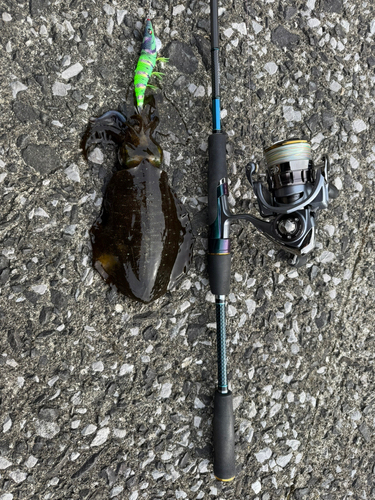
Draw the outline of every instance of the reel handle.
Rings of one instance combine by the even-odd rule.
[[[223,394],[216,390],[214,401],[214,414],[213,425],[214,435],[213,439],[214,453],[214,474],[217,480],[228,482],[233,480],[235,476],[234,433],[234,420],[232,395],[231,390]]]

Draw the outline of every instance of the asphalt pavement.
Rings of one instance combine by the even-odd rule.
[[[233,250],[231,292],[228,298],[228,368],[235,409],[236,478],[231,484],[215,481],[212,464],[213,395],[217,377],[214,298],[209,290],[207,270],[207,142],[211,129],[211,92],[209,3],[195,0],[185,3],[152,0],[150,11],[154,29],[161,42],[160,55],[171,59],[157,67],[165,74],[156,91],[160,122],[158,137],[164,152],[163,167],[175,192],[188,211],[195,239],[191,268],[175,289],[148,305],[126,299],[104,282],[93,266],[89,230],[99,214],[105,187],[113,172],[114,151],[95,149],[86,163],[79,144],[90,117],[115,108],[128,116],[133,106],[132,82],[149,2],[85,0],[0,0],[0,366],[0,500],[105,499],[339,500],[375,498],[374,300],[374,199],[375,149],[374,130],[375,6],[371,1],[337,0],[219,2],[222,123],[227,135],[231,210],[257,215],[257,205],[244,171],[249,160],[258,161],[262,172],[263,147],[292,136],[310,140],[316,165],[327,152],[331,159],[330,179],[340,193],[319,216],[316,247],[303,267],[291,267],[281,250],[244,222],[232,225]]]

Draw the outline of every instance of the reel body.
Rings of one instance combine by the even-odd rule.
[[[244,219],[249,221],[268,238],[280,246],[286,251],[297,256],[304,256],[314,248],[315,244],[317,210],[327,208],[329,200],[338,196],[338,190],[328,182],[329,159],[327,154],[322,159],[322,164],[315,168],[312,158],[311,147],[307,141],[294,138],[284,141],[278,142],[265,150],[265,160],[267,169],[266,176],[267,187],[262,181],[254,181],[254,175],[257,169],[253,162],[246,166],[246,174],[257,199],[260,214],[264,220],[259,219],[249,214],[231,214],[227,202],[228,189],[226,179],[222,179],[217,189],[218,216],[211,228],[210,245],[210,252],[215,255],[229,252],[229,227],[231,222],[237,219]]]

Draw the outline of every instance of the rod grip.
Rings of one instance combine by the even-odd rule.
[[[210,135],[208,139],[208,152],[209,156],[208,169],[208,213],[209,225],[213,224],[217,217],[217,188],[221,179],[223,178],[227,179],[226,148],[227,134],[223,133],[216,133]]]
[[[234,419],[232,394],[230,390],[225,395],[216,391],[214,401],[214,410],[213,429],[214,435],[213,439],[214,451],[214,474],[216,478],[221,481],[230,481],[234,479],[235,475],[234,437]]]
[[[212,294],[217,295],[228,295],[230,292],[231,266],[231,254],[224,255],[208,255],[208,267],[209,281]]]

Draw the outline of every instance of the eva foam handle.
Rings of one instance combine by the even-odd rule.
[[[208,141],[208,152],[209,156],[208,169],[208,218],[209,225],[215,222],[217,215],[217,187],[221,178],[227,178],[226,149],[227,134],[223,133],[216,133],[209,136]]]
[[[209,281],[212,294],[217,295],[228,295],[230,292],[231,264],[231,257],[230,253],[225,255],[208,255],[208,267]]]
[[[230,390],[225,395],[216,391],[214,401],[214,411],[213,428],[214,434],[213,438],[214,454],[214,474],[217,479],[223,481],[230,481],[234,479],[235,475],[234,437],[234,420],[232,394]]]

